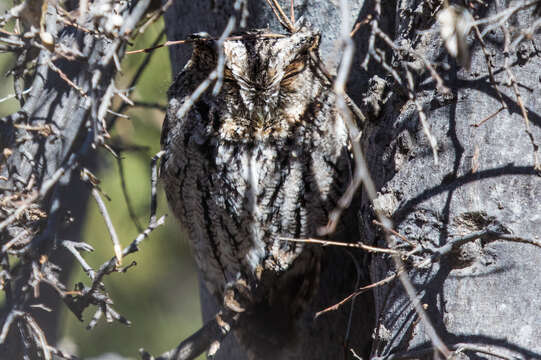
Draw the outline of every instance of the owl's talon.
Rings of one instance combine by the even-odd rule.
[[[251,293],[251,288],[244,279],[240,279],[236,281],[227,285],[226,289],[224,292],[224,303],[225,307],[233,311],[238,313],[243,312],[254,302]]]
[[[224,303],[225,307],[237,313],[240,313],[245,311],[246,309],[240,305],[240,304],[235,298],[235,291],[232,289],[227,289],[224,293]]]

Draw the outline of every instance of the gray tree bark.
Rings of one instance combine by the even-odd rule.
[[[541,108],[539,35],[504,53],[505,42],[504,31],[498,26],[483,39],[492,58],[496,87],[491,83],[483,49],[473,34],[469,38],[472,48],[471,70],[459,67],[443,48],[429,2],[404,0],[383,6],[382,17],[395,18],[394,44],[409,44],[433,63],[449,63],[449,68],[439,70],[452,95],[444,97],[435,90],[434,82],[426,71],[416,76],[415,96],[422,105],[438,144],[439,164],[434,163],[431,150],[418,118],[415,104],[397,90],[393,92],[379,119],[366,134],[366,150],[372,175],[380,192],[377,203],[393,220],[395,230],[425,249],[435,249],[472,233],[493,229],[537,242],[540,222],[541,206],[538,200],[541,193],[539,170],[534,168],[538,142],[541,137]],[[541,359],[541,328],[538,265],[541,260],[541,249],[530,244],[491,239],[479,236],[419,268],[411,269],[413,262],[406,262],[409,276],[416,290],[416,298],[426,309],[430,320],[445,345],[452,351],[465,344],[463,356],[474,359],[499,358],[493,354],[524,359]],[[410,298],[398,282],[375,289],[377,325],[371,356],[380,359],[402,358],[408,353],[417,359],[434,357],[433,345],[424,322],[417,317]],[[511,42],[537,19],[530,8],[512,16],[502,25],[511,32]],[[365,198],[361,215],[365,222],[365,241],[387,246],[381,234],[371,226],[370,205]],[[377,256],[372,261],[372,280],[378,281],[392,273],[395,268],[389,257]],[[525,2],[500,0],[475,10],[473,14],[485,18]],[[529,129],[509,76],[504,66],[507,57],[529,120]],[[508,107],[479,126],[475,127],[503,106]],[[414,260],[420,262],[431,256],[426,254]],[[392,61],[409,61],[396,55]],[[433,30],[420,33],[415,30]]]

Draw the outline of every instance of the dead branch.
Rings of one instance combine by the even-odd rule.
[[[210,356],[218,351],[220,342],[234,329],[239,320],[241,314],[226,310],[222,310],[214,319],[206,323],[202,328],[185,340],[180,343],[176,348],[170,350],[155,358],[143,349],[139,350],[143,360],[189,360],[194,359],[208,349],[212,349],[212,354],[209,353]]]

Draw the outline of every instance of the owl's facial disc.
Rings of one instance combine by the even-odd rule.
[[[224,78],[232,86],[238,89],[238,94],[246,111],[247,118],[255,124],[263,126],[273,121],[273,116],[283,101],[287,100],[285,93],[290,93],[297,91],[293,83],[306,69],[310,50],[317,50],[319,35],[306,29],[302,29],[296,33],[283,38],[249,38],[241,40],[225,41],[224,46],[225,63]]]

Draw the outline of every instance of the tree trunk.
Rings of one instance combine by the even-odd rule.
[[[425,250],[406,260],[407,273],[415,288],[415,300],[423,304],[436,331],[451,352],[465,343],[464,354],[471,358],[497,358],[494,353],[515,358],[541,358],[541,328],[538,265],[541,260],[541,248],[483,234],[439,257],[428,252],[467,235],[488,230],[537,241],[541,215],[539,170],[534,168],[538,154],[536,143],[541,139],[541,100],[539,34],[504,53],[505,39],[502,27],[497,26],[484,37],[487,53],[491,54],[496,85],[492,85],[481,43],[471,34],[471,70],[458,66],[441,44],[433,6],[428,2],[403,0],[383,7],[382,18],[396,18],[393,36],[394,44],[411,44],[414,50],[434,63],[451,64],[445,69],[442,65],[438,70],[450,92],[446,97],[436,91],[434,81],[426,70],[415,75],[415,96],[427,116],[432,134],[438,141],[439,164],[435,163],[414,102],[403,93],[394,90],[379,119],[366,134],[365,150],[369,160],[371,173],[380,191],[375,207],[387,213],[393,221],[395,230]],[[391,284],[377,288],[375,292],[377,327],[371,356],[379,359],[402,358],[408,353],[415,358],[432,358],[434,345],[425,322],[418,319],[410,297],[396,280]],[[511,42],[537,19],[530,7],[515,14],[502,24],[511,34]],[[372,215],[368,201],[364,198],[363,211],[365,241],[388,246],[380,231],[371,225]],[[372,265],[372,281],[380,280],[395,272],[395,265],[388,256],[375,256]],[[472,11],[481,18],[486,18],[523,2],[498,0]],[[505,68],[506,55],[529,120],[527,124],[509,73]],[[392,60],[394,64],[418,60],[395,53]],[[425,266],[414,267],[427,259]],[[481,356],[483,350],[494,354]],[[508,108],[497,113],[503,104]],[[389,87],[396,88],[391,79]]]

